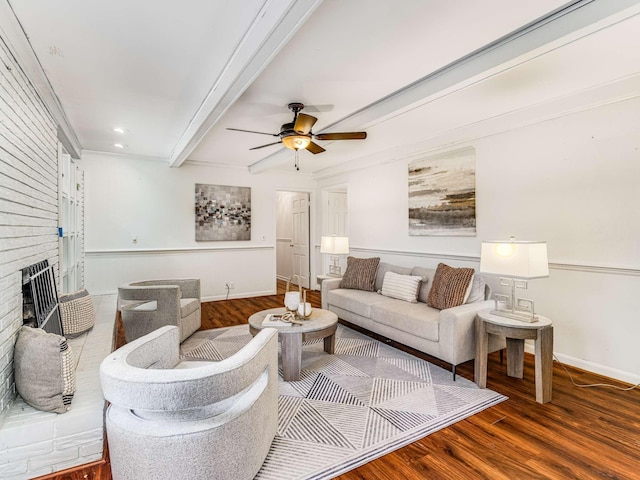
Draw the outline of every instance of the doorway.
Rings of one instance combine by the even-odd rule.
[[[299,277],[300,285],[304,288],[310,288],[310,196],[308,192],[298,192],[276,191],[276,274],[278,279],[286,281],[296,274],[293,281],[297,286]]]

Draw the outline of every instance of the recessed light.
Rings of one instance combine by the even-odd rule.
[[[122,128],[118,127],[114,128],[113,127],[113,131],[120,134],[124,134],[125,132],[126,131]]]
[[[114,148],[115,147],[122,149],[124,148],[124,145],[119,143],[114,144]]]

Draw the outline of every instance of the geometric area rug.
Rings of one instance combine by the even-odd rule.
[[[279,427],[267,457],[256,480],[329,479],[406,445],[503,401],[508,398],[488,389],[479,389],[475,383],[459,376],[453,381],[451,372],[338,324],[335,355],[324,353],[322,339],[311,340],[303,345],[301,379],[296,382],[283,382],[280,369],[279,388]],[[186,357],[222,360],[237,352],[252,338],[247,325],[196,332],[181,345],[181,354]]]

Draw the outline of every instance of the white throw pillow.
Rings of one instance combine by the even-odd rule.
[[[486,282],[483,276],[477,275],[479,274],[474,274],[467,290],[465,294],[465,298],[464,303],[474,303],[479,302],[485,300],[485,286]]]
[[[382,295],[413,303],[417,303],[417,295],[422,277],[420,276],[402,275],[389,271],[385,273],[382,288],[380,292]]]

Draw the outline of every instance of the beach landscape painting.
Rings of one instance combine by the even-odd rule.
[[[476,236],[475,167],[475,149],[466,148],[439,155],[420,158],[410,162],[408,179],[409,185],[409,235],[422,236]]]

